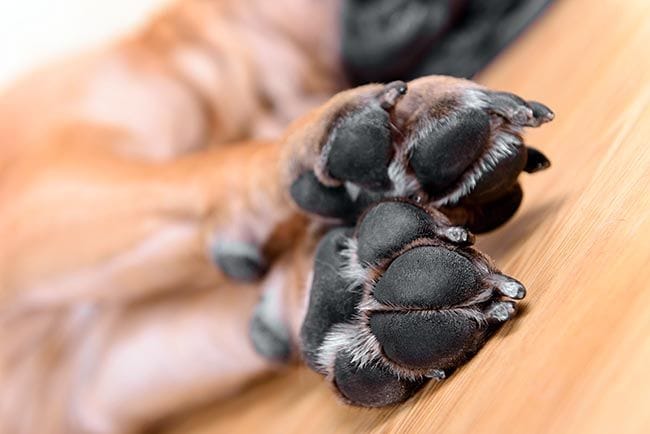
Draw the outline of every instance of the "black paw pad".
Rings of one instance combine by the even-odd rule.
[[[267,268],[266,263],[259,249],[253,244],[242,242],[237,242],[223,241],[216,244],[213,250],[213,256],[214,260],[219,267],[226,275],[235,280],[248,282],[257,280],[264,274]]]
[[[302,173],[298,178],[290,187],[290,193],[296,204],[306,211],[326,217],[335,218],[346,218],[355,214],[356,210],[355,204],[344,187],[329,187],[320,183],[313,171]]]
[[[470,231],[478,234],[488,232],[499,227],[509,220],[516,212],[520,206],[523,199],[523,191],[518,182],[514,186],[497,198],[487,202],[468,206],[468,211],[470,214],[470,218],[466,225]]]
[[[383,304],[395,306],[427,308],[432,309],[454,306],[471,299],[481,290],[480,277],[471,261],[459,254],[442,247],[423,246],[411,249],[394,260],[390,265],[374,288],[374,297]]]
[[[316,363],[317,353],[325,335],[334,324],[348,321],[356,314],[356,305],[360,302],[362,294],[360,290],[351,289],[348,282],[342,278],[340,271],[343,265],[343,259],[339,253],[342,247],[342,243],[349,234],[349,230],[341,228],[332,230],[322,239],[317,248],[308,310],[301,329],[301,339],[304,358],[313,369],[318,370]]]
[[[388,176],[388,165],[392,156],[392,145],[389,116],[385,110],[378,106],[372,106],[345,118],[335,128],[332,135],[327,156],[327,168],[331,176],[337,179],[352,182],[372,190],[386,190],[392,185]]]
[[[410,164],[414,171],[417,178],[428,193],[435,196],[444,193],[465,171],[481,154],[489,144],[490,134],[490,118],[484,111],[477,109],[469,109],[458,113],[452,118],[445,122],[441,122],[431,133],[425,136],[414,145]]]
[[[510,190],[517,181],[518,176],[525,169],[527,158],[527,149],[521,145],[515,152],[500,160],[496,166],[485,172],[477,182],[472,192],[468,195],[466,199],[473,202],[486,202],[494,200],[502,196]]]
[[[423,385],[424,381],[413,381],[399,378],[389,372],[384,368],[375,365],[359,368],[353,363],[349,355],[338,353],[334,368],[334,378],[335,384],[341,394],[348,400],[354,404],[369,407],[380,407],[403,402],[411,396]]]
[[[422,311],[407,313],[374,313],[370,318],[370,327],[373,333],[382,345],[384,355],[398,364],[407,367],[424,370],[453,368],[457,366],[482,343],[486,330],[470,317],[449,312],[439,311]]]
[[[362,263],[374,264],[383,259],[391,257],[408,243],[416,239],[427,236],[433,236],[433,221],[427,212],[420,207],[404,202],[389,202],[381,202],[366,212],[357,229],[358,245],[358,258]]]

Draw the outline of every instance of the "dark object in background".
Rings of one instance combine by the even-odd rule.
[[[343,9],[342,52],[348,75],[352,85],[370,82],[386,82],[399,79],[408,80],[430,74],[441,74],[470,78],[485,66],[535,19],[552,0],[347,0]]]

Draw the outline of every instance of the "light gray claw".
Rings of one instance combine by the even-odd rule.
[[[445,379],[446,375],[444,371],[439,369],[432,369],[425,374],[425,377],[433,379],[440,381]]]
[[[485,279],[488,284],[496,288],[500,293],[506,297],[519,300],[524,298],[526,294],[525,287],[521,283],[516,280],[506,276],[498,274],[493,274]]]
[[[504,322],[510,319],[514,314],[515,310],[515,306],[514,302],[504,301],[506,302],[496,302],[491,305],[485,313],[486,317],[490,320],[497,322]]]
[[[465,228],[460,226],[451,226],[449,227],[442,228],[438,231],[438,235],[450,242],[459,245],[466,246],[474,244],[475,240],[475,236],[469,231]]]

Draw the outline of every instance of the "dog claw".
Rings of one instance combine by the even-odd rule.
[[[462,246],[467,246],[475,244],[475,236],[465,228],[460,226],[450,226],[452,227],[447,227],[439,231],[438,235],[444,238],[450,242]]]
[[[527,161],[525,166],[524,171],[528,173],[534,173],[543,170],[547,169],[551,164],[549,159],[540,151],[535,148],[531,147],[527,147]]]
[[[443,370],[437,369],[433,369],[429,371],[423,375],[428,378],[438,380],[438,381],[443,380],[446,378],[446,374]]]
[[[528,106],[532,109],[534,118],[540,121],[538,124],[533,126],[538,126],[544,123],[552,121],[554,119],[555,115],[553,111],[545,105],[539,102],[535,101],[528,101]]]
[[[501,302],[496,302],[491,305],[485,313],[486,317],[488,321],[500,323],[504,322],[510,319],[514,314],[515,310],[515,306],[514,302],[506,301]]]
[[[491,98],[493,105],[493,110],[498,114],[508,119],[516,125],[532,127],[537,127],[554,119],[554,113],[545,105],[536,101],[526,101],[514,94],[507,92],[491,92]]]
[[[402,81],[395,81],[387,84],[384,88],[380,97],[380,103],[381,107],[385,110],[389,110],[395,106],[400,98],[406,94],[408,88],[406,83]]]
[[[518,300],[524,298],[526,294],[525,287],[521,283],[514,279],[500,274],[493,274],[485,279],[486,283],[494,287],[501,294],[509,298]]]

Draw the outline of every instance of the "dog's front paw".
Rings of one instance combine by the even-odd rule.
[[[515,311],[514,299],[522,299],[525,294],[524,287],[517,281],[498,272],[485,256],[470,247],[473,238],[464,228],[452,226],[442,214],[405,201],[393,200],[380,202],[370,207],[361,218],[355,229],[338,228],[331,231],[323,238],[317,250],[308,308],[301,330],[301,345],[304,358],[313,369],[327,376],[344,399],[350,403],[365,406],[382,406],[404,401],[430,378],[441,380],[466,361],[481,347],[495,327],[511,318]]]
[[[449,211],[449,216],[479,231],[491,229],[508,219],[518,207],[521,197],[517,181],[521,171],[534,172],[548,167],[549,161],[540,151],[524,145],[521,133],[524,127],[536,127],[554,118],[553,114],[545,105],[532,101],[526,101],[513,94],[489,90],[469,81],[447,77],[430,76],[407,83],[394,82],[384,86],[371,85],[344,92],[331,100],[309,123],[316,125],[289,136],[297,156],[291,168],[293,181],[290,188],[294,201],[307,212],[352,221],[369,203],[385,197],[411,197]]]

